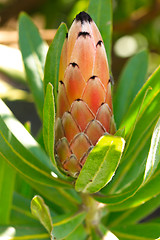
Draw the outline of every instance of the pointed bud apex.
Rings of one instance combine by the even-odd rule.
[[[81,12],[75,18],[64,43],[61,55],[59,75],[59,87],[57,103],[57,109],[55,141],[55,151],[57,160],[62,169],[75,178],[83,166],[90,151],[97,142],[100,137],[105,134],[115,134],[115,125],[112,110],[111,85],[107,57],[102,38],[100,33],[96,25],[90,16],[86,12]]]

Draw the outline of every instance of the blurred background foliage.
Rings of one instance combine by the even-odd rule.
[[[19,120],[23,123],[27,122],[31,122],[31,131],[34,136],[37,134],[41,124],[34,107],[32,103],[32,98],[25,83],[25,75],[20,53],[18,50],[18,43],[17,22],[18,16],[21,11],[25,11],[29,14],[40,31],[43,38],[50,45],[56,30],[62,21],[67,23],[68,27],[69,28],[76,14],[81,11],[87,9],[89,1],[87,0],[4,0],[0,0],[0,97],[3,98]],[[111,69],[115,82],[115,88],[121,72],[127,61],[132,56],[143,49],[147,49],[149,53],[149,58],[148,77],[160,63],[160,0],[135,0],[131,1],[125,0],[113,0],[113,16],[112,69]]]

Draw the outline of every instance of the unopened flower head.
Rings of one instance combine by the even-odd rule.
[[[115,131],[115,126],[112,111],[111,84],[108,63],[106,53],[101,35],[95,23],[87,13],[82,12],[77,15],[72,24],[64,43],[61,55],[59,75],[59,86],[57,104],[56,126],[55,147],[56,158],[60,166],[64,170],[70,175],[76,177],[83,166],[90,151],[97,142],[100,137],[105,134],[113,134]]]

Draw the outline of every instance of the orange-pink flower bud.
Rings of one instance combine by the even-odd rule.
[[[115,126],[112,111],[111,84],[107,58],[103,42],[101,35],[95,23],[87,13],[81,12],[76,17],[65,40],[62,51],[61,56],[59,74],[59,86],[57,104],[56,124],[55,143],[55,151],[57,160],[61,168],[66,171],[70,175],[76,177],[80,171],[87,158],[88,154],[101,136],[105,134],[113,134],[115,131]]]

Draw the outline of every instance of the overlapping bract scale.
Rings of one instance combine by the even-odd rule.
[[[112,109],[111,86],[107,58],[103,42],[101,35],[95,23],[87,13],[81,12],[76,17],[72,24],[65,41],[62,49],[59,72],[59,86],[57,104],[57,106],[55,140],[55,150],[56,158],[61,168],[70,175],[74,177],[77,177],[90,151],[94,146],[102,135],[107,134],[114,134],[115,130]]]

